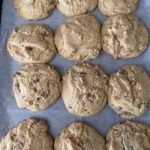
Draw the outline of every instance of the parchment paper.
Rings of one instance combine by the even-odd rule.
[[[8,54],[6,50],[6,45],[8,36],[12,31],[14,27],[20,25],[25,24],[36,23],[47,24],[56,32],[57,29],[66,18],[63,14],[61,14],[56,8],[51,16],[46,19],[39,21],[26,21],[17,16],[16,10],[13,7],[13,0],[3,0],[2,20],[2,24],[0,40],[0,138],[7,133],[9,129],[13,127],[19,122],[30,117],[37,117],[46,120],[50,126],[49,130],[50,134],[54,137],[59,134],[64,127],[75,121],[81,121],[93,126],[98,132],[105,136],[108,130],[116,123],[123,120],[111,109],[107,106],[103,110],[103,111],[96,115],[91,117],[78,117],[69,113],[66,109],[61,97],[59,100],[45,111],[37,112],[33,112],[29,110],[24,109],[22,110],[17,107],[15,99],[13,95],[12,86],[12,79],[11,77],[22,65],[14,61]],[[120,60],[115,61],[113,57],[109,55],[102,51],[99,58],[95,60],[90,61],[91,64],[97,64],[109,75],[125,65],[132,64],[136,64],[145,68],[146,71],[150,74],[150,45],[147,50],[140,56],[136,58],[124,60],[120,59]],[[145,23],[150,32],[150,0],[140,0],[139,7],[135,14],[141,18]],[[78,63],[71,61],[69,61],[63,58],[58,54],[50,63],[51,65],[55,66],[58,72],[63,75],[65,71],[73,65]],[[133,120],[136,121],[144,122],[150,125],[150,109],[149,107],[143,116]],[[102,15],[98,8],[91,13],[96,16],[102,25],[106,17]]]

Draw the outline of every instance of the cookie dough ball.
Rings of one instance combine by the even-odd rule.
[[[50,15],[51,15],[52,12],[55,7],[56,3],[56,0],[14,0],[14,7],[17,11],[18,15],[22,18],[26,20],[38,20],[46,18]]]
[[[124,14],[129,14],[136,10],[138,6],[138,0],[99,0],[99,4],[98,5],[100,10],[104,15],[109,16]]]
[[[55,36],[55,43],[60,54],[65,58],[71,60],[82,62],[97,58],[99,55],[101,47],[101,42],[100,25],[98,21],[93,15],[87,14],[83,14],[81,15],[80,15],[69,18],[59,27],[57,32]]]
[[[31,25],[24,25],[16,27],[11,34],[8,40],[7,47],[7,49],[11,57],[15,60],[19,62],[24,64],[29,63],[45,63],[49,61],[55,56],[56,52],[56,51],[53,34],[51,29],[47,26],[45,25],[33,24],[29,24]]]
[[[53,67],[48,65],[42,64],[28,64],[20,69],[13,77],[14,81],[13,82],[13,86],[14,96],[15,96],[18,107],[22,109],[25,108],[29,109],[33,111],[39,111],[43,110],[47,108],[51,105],[57,100],[60,95],[61,91],[61,85],[60,78],[58,74]]]
[[[143,68],[133,65],[129,65],[131,66],[126,66],[121,69],[117,72],[111,75],[109,82],[109,86],[108,95],[109,106],[118,114],[123,118],[129,119],[138,117],[142,115],[145,112],[150,100],[150,90],[149,92],[150,86],[150,79],[146,72],[145,72]]]
[[[107,145],[106,143],[107,150],[149,150],[150,148],[150,129],[147,125],[140,123],[128,121],[127,121],[123,123],[118,123],[112,127],[109,131],[107,135]]]
[[[65,15],[69,17],[76,15],[77,15],[90,12],[93,10],[94,10],[98,3],[98,0],[91,0],[93,1],[89,0],[58,0],[57,5],[57,7],[61,13],[62,12]]]
[[[129,58],[136,57],[142,54],[147,47],[148,45],[148,31],[143,22],[144,21],[139,20],[138,17],[137,17],[133,15],[116,15],[118,16],[113,16],[108,18],[104,23],[102,30],[102,44],[104,51],[105,51],[110,54],[116,59],[121,58]]]
[[[105,142],[102,136],[99,135],[94,129],[87,125],[82,123],[76,122],[74,123],[73,123],[68,127],[63,130],[61,134],[56,137],[54,145],[55,150],[106,150],[105,143]]]
[[[15,127],[11,129],[10,130],[2,139],[0,143],[0,149],[3,150],[53,150],[53,141],[50,135],[48,133],[47,135],[48,125],[43,121],[39,120],[35,118],[31,118],[21,122]]]
[[[70,113],[80,116],[91,116],[96,114],[101,111],[104,107],[107,101],[108,80],[108,78],[106,74],[97,66],[93,66],[89,64],[80,64],[82,65],[78,65],[74,66],[67,71],[63,78],[63,82],[62,95],[66,107]]]

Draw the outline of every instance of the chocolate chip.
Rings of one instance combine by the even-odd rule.
[[[75,72],[75,76],[82,77],[83,77],[88,73],[82,72]]]
[[[121,70],[120,74],[121,73],[123,75],[127,74],[126,73],[126,71],[125,70]]]
[[[34,49],[31,47],[25,47],[26,50],[31,51]]]
[[[87,94],[87,98],[92,99],[95,97],[93,94],[89,93]]]
[[[97,76],[101,76],[101,74],[99,70],[96,70],[95,73]]]
[[[41,99],[38,97],[37,100],[38,101]]]
[[[11,77],[15,78],[17,76],[21,75],[22,74],[18,72]]]
[[[37,82],[39,82],[39,78],[37,77],[38,76],[34,74],[32,77],[32,81],[36,83]]]
[[[121,107],[114,108],[118,111],[122,110],[122,107]]]
[[[68,109],[72,109],[72,105],[71,107],[69,104]]]
[[[17,84],[15,85],[19,92],[21,92],[20,85],[19,83],[15,83]]]
[[[47,98],[49,95],[50,91],[46,92],[45,91],[40,95],[44,98]]]

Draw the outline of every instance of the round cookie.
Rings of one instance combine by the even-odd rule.
[[[27,63],[45,63],[49,61],[53,58],[56,53],[56,47],[55,49],[54,39],[52,31],[48,26],[44,25],[35,24],[32,24],[28,25],[24,25],[16,27],[11,34],[8,40],[7,47],[7,49],[12,58],[17,61],[24,64]]]
[[[95,9],[98,3],[98,0],[79,0],[81,1],[77,0],[58,0],[57,3],[57,7],[61,13],[62,12],[65,15],[69,17],[77,15],[86,13],[90,12]]]
[[[138,0],[99,0],[99,1],[98,5],[100,10],[104,15],[109,16],[124,14],[129,14],[135,11],[138,7]]]
[[[131,15],[118,15],[116,16],[112,16],[107,19],[104,23],[102,30],[102,46],[104,50],[105,51],[110,54],[116,59],[121,58],[129,58],[136,57],[143,53],[146,48],[147,48],[148,44],[148,31],[143,22],[144,21],[139,20],[137,16]]]
[[[18,15],[22,18],[26,20],[38,20],[46,18],[50,15],[51,15],[52,12],[55,7],[56,3],[56,0],[14,0],[14,7],[17,11]]]
[[[3,150],[53,150],[53,141],[50,135],[48,133],[47,135],[48,125],[43,121],[39,120],[35,118],[31,118],[21,122],[15,127],[11,129],[10,130],[2,139],[0,143],[0,149]]]
[[[13,82],[13,86],[14,96],[15,96],[18,107],[22,109],[25,108],[29,109],[33,111],[39,111],[43,110],[47,108],[51,105],[57,100],[60,95],[61,91],[61,85],[60,78],[58,74],[53,67],[45,64],[28,64],[20,69],[13,77],[14,81]]]
[[[87,61],[91,59],[94,59],[98,57],[101,49],[101,42],[100,25],[98,21],[93,15],[87,14],[83,14],[81,15],[80,15],[69,18],[59,27],[57,32],[55,36],[55,43],[60,54],[65,58],[71,60],[82,62]]]
[[[112,127],[109,131],[107,135],[107,145],[106,143],[107,150],[149,150],[150,148],[150,129],[147,125],[140,123],[128,121],[127,121],[123,123],[118,123]]]
[[[150,79],[146,72],[145,72],[143,68],[133,65],[129,65],[131,66],[126,66],[121,69],[117,72],[111,75],[109,82],[108,98],[109,106],[118,114],[123,118],[129,119],[138,117],[142,115],[146,110],[148,105],[149,105],[150,95],[149,88],[150,90]]]
[[[67,71],[63,78],[62,97],[64,101],[66,107],[70,113],[80,116],[91,116],[96,114],[101,111],[104,107],[107,101],[108,80],[108,78],[106,74],[97,66],[93,66],[89,64],[80,64],[82,65],[78,65],[74,66]]]
[[[62,133],[55,138],[54,147],[55,150],[106,150],[105,143],[105,142],[102,136],[101,136],[91,127],[85,124],[77,122],[73,123],[68,127],[63,130]]]

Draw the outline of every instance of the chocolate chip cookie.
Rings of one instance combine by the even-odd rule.
[[[38,20],[46,18],[50,15],[51,15],[52,12],[55,7],[56,3],[56,0],[14,0],[14,7],[17,11],[18,15],[22,18],[26,20]]]
[[[106,140],[107,142],[106,147],[107,145],[107,150],[149,150],[150,148],[150,129],[147,125],[140,123],[128,121],[127,121],[123,123],[118,123],[111,128],[108,133],[107,136]]]
[[[70,113],[80,116],[91,116],[96,114],[101,111],[104,107],[107,101],[108,79],[107,75],[97,66],[93,66],[89,64],[82,64],[74,66],[67,71],[63,78],[62,97],[64,101],[66,107]]]
[[[56,137],[55,140],[54,146],[55,150],[106,150],[105,143],[105,142],[102,136],[97,133],[93,128],[83,123],[78,122],[74,122],[76,123],[73,123],[68,127],[63,130],[61,134]]]
[[[11,129],[10,130],[6,135],[2,137],[2,139],[0,143],[0,150],[53,150],[53,141],[50,135],[48,133],[47,135],[48,126],[44,121],[36,119],[37,118],[31,118],[21,122],[15,127]]]
[[[93,1],[89,0],[58,0],[57,3],[57,7],[60,11],[61,12],[65,15],[69,17],[76,15],[77,15],[90,12],[97,6],[98,2],[98,0],[91,0]]]
[[[81,14],[83,15],[74,16],[67,19],[58,29],[55,36],[55,43],[60,54],[65,58],[71,60],[82,62],[88,61],[88,60],[97,58],[99,55],[101,48],[101,42],[100,25],[98,21],[93,15],[89,14]]]
[[[118,114],[123,118],[129,119],[138,117],[140,116],[146,111],[147,107],[150,103],[150,90],[149,92],[150,86],[150,79],[149,77],[143,68],[134,65],[130,65],[124,67],[117,72],[111,75],[110,78],[109,83],[108,98],[109,106]]]
[[[121,58],[131,58],[136,57],[142,54],[147,47],[148,45],[148,31],[143,21],[140,20],[137,16],[131,15],[119,15],[115,16],[112,16],[105,20],[102,30],[102,46],[104,50],[105,51],[110,54],[116,59]]]
[[[13,77],[13,86],[14,96],[15,96],[18,107],[22,109],[25,108],[29,109],[33,111],[39,111],[43,110],[47,108],[51,105],[57,100],[60,95],[61,91],[61,85],[60,78],[58,74],[55,70],[54,67],[44,64],[27,64],[18,71]]]
[[[7,49],[11,57],[15,60],[19,62],[24,64],[29,63],[45,63],[49,61],[55,56],[56,52],[52,30],[47,26],[45,25],[35,24],[31,24],[29,25],[24,25],[16,27],[15,28],[11,34],[8,40],[7,47]]]
[[[138,0],[99,0],[99,4],[98,5],[100,10],[104,15],[109,16],[124,14],[129,14],[133,12],[137,9],[138,5]]]

